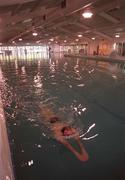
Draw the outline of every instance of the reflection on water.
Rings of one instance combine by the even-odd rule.
[[[47,180],[56,179],[64,179],[68,180],[72,178],[77,179],[85,179],[89,180],[117,179],[121,180],[125,178],[124,170],[125,162],[125,154],[124,156],[125,146],[123,140],[125,133],[125,122],[124,124],[125,115],[124,111],[125,103],[124,93],[125,87],[125,81],[124,66],[119,64],[113,64],[100,62],[55,58],[52,55],[50,59],[41,59],[29,61],[20,60],[10,61],[1,61],[0,89],[1,89],[3,101],[7,122],[11,148],[15,171],[18,180],[36,179],[39,180],[43,178]],[[42,105],[47,105],[57,114],[62,118],[64,123],[68,123],[77,130],[90,157],[88,161],[83,163],[77,160],[75,156],[55,139],[53,134],[45,124],[41,116],[40,107]],[[70,142],[74,144],[70,138]]]

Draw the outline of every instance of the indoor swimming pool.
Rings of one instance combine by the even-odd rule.
[[[125,165],[125,145],[124,141],[125,131],[125,113],[124,109],[125,105],[125,66],[120,64],[82,60],[70,58],[61,58],[61,55],[59,59],[54,57],[48,58],[31,60],[8,60],[0,61],[0,87],[7,125],[9,139],[13,165],[16,180],[71,180],[69,179],[76,180],[112,180],[125,180],[125,173],[124,169]],[[48,124],[46,124],[42,115],[41,107],[47,107],[62,119],[63,123],[67,123],[79,132],[80,139],[89,157],[89,159],[84,162],[79,160],[70,150],[56,139]],[[77,150],[78,148],[72,137],[67,139]]]

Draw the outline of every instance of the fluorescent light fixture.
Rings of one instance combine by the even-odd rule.
[[[95,40],[95,37],[92,37],[92,40]]]
[[[52,38],[49,40],[53,42],[55,40]]]
[[[37,36],[39,34],[37,32],[33,32],[32,34],[33,36]]]
[[[32,21],[32,19],[30,17],[29,19],[25,19],[23,22],[23,23],[27,23]]]
[[[22,41],[22,38],[19,38],[19,41]]]
[[[78,42],[80,40],[78,39],[74,40]]]
[[[78,37],[82,37],[82,34],[79,34]]]
[[[83,12],[82,15],[84,18],[90,18],[94,15],[93,14],[91,11],[87,10]]]
[[[12,41],[13,45],[15,42],[16,41]]]
[[[115,37],[118,38],[121,36],[118,34],[116,34]]]

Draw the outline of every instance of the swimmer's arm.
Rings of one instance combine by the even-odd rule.
[[[75,136],[77,137],[74,137],[78,144],[81,150],[82,154],[84,154],[84,157],[87,161],[89,157],[87,152],[84,147],[81,141],[79,136]]]
[[[58,142],[59,141],[64,145],[72,152],[73,152],[80,161],[87,161],[88,159],[88,154],[84,148],[82,143],[81,143],[79,138],[77,138],[79,137],[75,138],[80,148],[81,152],[80,153],[75,150],[75,149],[69,142],[62,138],[58,138]]]

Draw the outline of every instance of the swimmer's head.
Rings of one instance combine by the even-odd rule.
[[[56,117],[51,117],[50,119],[50,123],[54,123],[60,120],[59,119],[59,118],[55,116]]]
[[[67,127],[63,127],[61,131],[64,137],[65,136],[69,136],[74,134],[75,133],[73,129],[74,128],[69,127],[71,126],[65,126]]]

